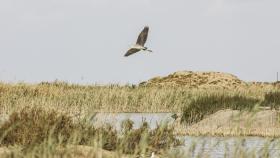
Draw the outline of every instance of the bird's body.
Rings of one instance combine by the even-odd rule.
[[[142,46],[138,44],[133,44],[135,45],[132,45],[130,49],[132,49],[135,48],[133,49],[145,50],[148,48],[143,46]]]
[[[135,44],[128,50],[124,56],[126,57],[142,50],[144,51],[148,51],[151,52],[153,51],[146,49],[148,48],[144,46],[146,42],[148,35],[149,28],[150,27],[146,26],[139,35],[137,40],[136,44]]]

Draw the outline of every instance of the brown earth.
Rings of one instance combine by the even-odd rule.
[[[150,154],[140,155],[132,155],[122,154],[116,151],[109,151],[96,147],[81,145],[69,145],[62,147],[57,147],[55,151],[51,156],[45,153],[42,153],[41,157],[48,157],[59,158],[63,157],[76,158],[122,158],[127,158],[144,157],[150,157]],[[0,147],[0,158],[10,157],[14,157],[15,153],[19,155],[21,155],[21,148],[17,146],[14,150],[13,148],[10,149],[6,147]],[[154,156],[154,158],[158,158],[163,156],[160,154],[158,154]]]
[[[130,156],[126,155],[122,155],[116,152],[109,151],[88,146],[78,145],[71,145],[69,146],[57,149],[57,157],[67,157],[84,158],[90,157],[97,158],[114,158],[118,157],[123,158],[127,158]]]
[[[64,157],[87,158],[89,157],[94,158],[125,158],[134,157],[131,155],[126,155],[111,151],[104,150],[99,148],[95,147],[80,145],[69,145],[65,147],[59,147],[56,149],[56,153],[53,155],[51,157],[58,158]],[[0,156],[1,158],[8,157],[13,157],[12,154],[13,156],[12,152],[15,152],[15,151],[10,149],[6,147],[0,147]],[[43,155],[43,153],[42,152],[42,157],[49,157],[51,156],[47,155]],[[22,151],[18,150],[16,152],[18,154],[20,154],[20,152]]]
[[[0,147],[0,157],[9,157],[11,155],[11,151],[6,147]]]
[[[271,83],[259,82],[246,82],[241,80],[236,76],[228,73],[218,72],[203,72],[183,71],[178,71],[167,76],[161,77],[155,77],[147,81],[140,83],[140,85],[151,86],[184,86],[190,88],[226,88],[224,89],[236,88],[252,86],[264,87],[269,86],[273,86],[273,84]]]

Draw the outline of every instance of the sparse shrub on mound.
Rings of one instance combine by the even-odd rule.
[[[239,79],[235,76],[231,74],[219,72],[202,72],[182,71],[178,71],[167,76],[161,77],[156,77],[149,80],[145,82],[143,82],[139,85],[154,86],[182,86],[195,89],[200,88],[215,88],[213,87],[220,89],[228,89],[245,86],[245,82]]]
[[[250,110],[260,101],[254,98],[249,98],[239,95],[229,96],[218,94],[220,95],[210,94],[210,95],[202,96],[198,96],[198,98],[192,100],[189,105],[184,107],[183,110],[183,116],[182,114],[181,122],[189,123],[193,123],[201,120],[207,115],[212,114],[220,110],[226,109],[241,110]]]
[[[269,92],[264,95],[264,101],[262,103],[263,106],[269,106],[273,109],[279,109],[280,105],[280,91],[275,91],[273,92]]]

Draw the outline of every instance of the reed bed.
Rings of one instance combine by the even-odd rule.
[[[0,83],[0,112],[11,112],[11,109],[20,109],[26,106],[41,106],[41,107],[65,111],[65,110],[69,111],[75,115],[89,111],[92,112],[181,112],[183,107],[189,106],[193,100],[206,96],[213,95],[220,96],[218,95],[229,96],[242,96],[259,100],[264,100],[266,92],[267,93],[274,90],[271,87],[267,88],[252,86],[234,89],[215,89],[211,88],[207,89],[191,89],[183,87],[167,87],[145,86],[126,85],[122,86],[118,85],[107,85],[103,86],[97,85],[89,85],[85,86],[56,81],[51,83],[45,82],[38,84],[30,84],[22,83],[12,84]]]

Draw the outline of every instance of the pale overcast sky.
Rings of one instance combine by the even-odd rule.
[[[276,72],[280,70],[280,0],[275,0],[0,0],[0,80],[6,82],[35,82],[59,80],[78,83],[137,83],[155,76],[164,75],[177,71],[185,70],[198,71],[218,71],[231,73],[246,81],[274,81],[276,77]],[[146,45],[155,52],[149,54],[140,52],[127,58],[123,57],[128,48],[135,42],[138,35],[145,25],[150,26],[150,33]]]

